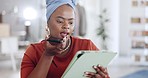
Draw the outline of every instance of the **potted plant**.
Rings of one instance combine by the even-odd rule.
[[[107,33],[107,27],[106,26],[108,25],[106,25],[109,21],[109,19],[107,17],[107,11],[108,10],[104,9],[103,10],[99,16],[99,22],[100,20],[99,25],[99,27],[97,29],[97,36],[99,36],[102,40],[102,49],[107,50],[108,48],[106,42],[107,38],[109,37]]]

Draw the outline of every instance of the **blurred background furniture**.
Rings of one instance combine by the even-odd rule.
[[[10,36],[10,28],[9,24],[0,23],[0,59],[4,60],[8,59],[11,60],[13,70],[16,71],[17,67],[16,66],[15,53],[18,52],[18,39],[19,38]]]
[[[1,58],[0,59],[4,59],[3,60],[7,59],[11,60],[13,70],[16,71],[17,69],[15,57],[15,53],[19,52],[18,51],[18,41],[17,37],[4,37],[6,38],[2,37],[4,38],[0,38],[0,56]]]

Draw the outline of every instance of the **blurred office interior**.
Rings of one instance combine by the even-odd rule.
[[[148,0],[78,0],[77,11],[78,18],[73,35],[82,38],[86,38],[92,40],[95,45],[102,50],[108,50],[113,51],[119,53],[111,62],[108,66],[108,70],[111,78],[129,78],[128,76],[132,75],[136,78],[133,73],[140,71],[147,70],[148,72]],[[26,48],[29,44],[38,42],[44,39],[46,34],[45,29],[46,25],[46,5],[45,0],[0,0],[0,74],[0,78],[20,78],[20,66],[22,58]],[[141,76],[140,76],[140,78],[146,78]],[[104,31],[101,30],[104,29]]]

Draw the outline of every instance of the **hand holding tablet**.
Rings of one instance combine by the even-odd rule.
[[[96,72],[94,68],[91,66],[97,66],[99,64],[100,66],[107,67],[107,66],[116,55],[118,53],[114,52],[105,50],[100,50],[102,51],[81,51],[77,52],[75,56],[74,57],[66,70],[63,75],[62,78],[85,78],[83,75],[85,74],[83,73],[87,71],[92,72]]]

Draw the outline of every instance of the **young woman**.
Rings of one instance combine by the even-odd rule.
[[[62,75],[73,58],[77,51],[82,50],[98,50],[97,48],[90,40],[86,39],[82,39],[75,37],[71,36],[72,33],[74,29],[75,21],[76,18],[75,13],[75,0],[46,0],[47,6],[47,20],[48,18],[47,25],[48,25],[46,29],[47,33],[47,35],[46,39],[38,43],[32,44],[28,47],[24,55],[21,66],[21,78],[61,78]],[[88,71],[84,72],[84,76],[88,77],[89,78],[109,78],[106,68],[104,68],[99,65],[97,66],[92,66],[96,72],[90,72]]]

